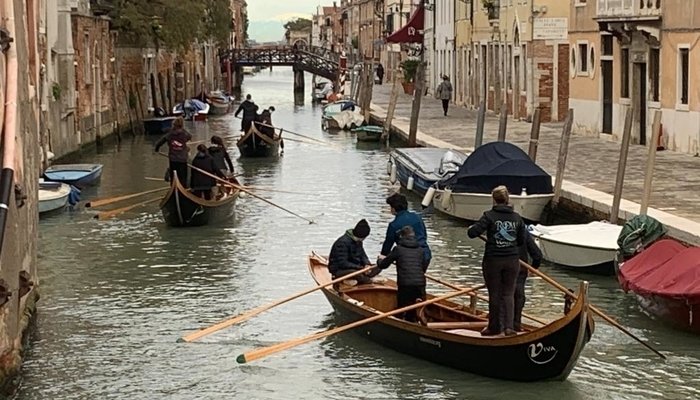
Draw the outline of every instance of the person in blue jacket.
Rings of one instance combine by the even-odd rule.
[[[408,210],[408,203],[406,197],[398,192],[386,198],[386,202],[391,208],[391,213],[395,215],[394,220],[389,223],[381,251],[380,259],[390,254],[394,244],[398,242],[400,237],[400,230],[405,226],[410,226],[413,230],[415,235],[415,239],[423,250],[424,260],[424,270],[427,269],[432,257],[432,254],[427,242],[427,237],[426,228],[421,216],[414,212]]]

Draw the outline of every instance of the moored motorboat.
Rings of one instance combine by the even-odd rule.
[[[48,181],[61,182],[82,188],[88,186],[96,184],[101,178],[103,166],[102,164],[54,164],[46,169],[43,175],[44,179]]]
[[[364,121],[364,117],[362,114],[360,109],[353,100],[347,99],[342,99],[328,104],[323,107],[322,122],[322,128],[327,130],[350,129],[360,126]]]
[[[207,96],[207,101],[210,106],[209,114],[214,115],[223,115],[229,112],[233,103],[233,97],[227,95],[220,91],[211,91]]]
[[[579,271],[609,274],[614,274],[614,263],[618,248],[617,239],[623,227],[602,221],[595,221],[587,224],[556,225],[552,226],[535,225],[530,227],[530,232],[537,240],[538,245],[542,251],[544,259],[562,266],[571,267]]]
[[[183,116],[186,120],[199,121],[204,121],[206,120],[210,110],[210,105],[201,101],[193,98],[185,100],[183,103],[178,103],[173,109],[172,114],[176,116]]]
[[[71,186],[67,184],[59,182],[44,182],[40,178],[38,194],[38,206],[39,214],[43,215],[64,210],[68,204],[71,193]]]
[[[234,211],[235,202],[239,195],[240,190],[229,187],[222,187],[222,195],[212,200],[207,200],[195,195],[182,185],[175,174],[171,183],[171,187],[161,201],[159,206],[165,221],[167,225],[174,227],[185,227],[202,226],[214,222],[227,220],[233,215]]]
[[[389,156],[387,171],[392,182],[399,181],[401,185],[422,196],[437,182],[455,173],[468,157],[466,153],[450,149],[415,147],[417,148],[399,148],[392,151]]]
[[[155,117],[145,118],[143,121],[144,129],[146,134],[161,135],[166,134],[172,127],[173,122],[177,116],[165,116],[163,117]]]
[[[526,326],[525,331],[513,336],[483,337],[479,332],[487,323],[486,312],[448,300],[442,301],[417,309],[422,323],[412,323],[393,317],[384,318],[364,325],[356,332],[361,332],[362,336],[389,348],[442,365],[493,378],[520,381],[565,380],[573,369],[582,350],[594,331],[594,325],[590,312],[588,300],[588,283],[581,282],[578,299],[563,316],[541,327]],[[396,284],[388,280],[383,283],[376,283],[352,286],[328,287],[321,289],[343,323],[365,319],[396,308]],[[312,254],[308,259],[310,273],[318,285],[330,282],[331,278],[325,259]],[[428,299],[435,297],[428,294]]]
[[[371,142],[379,142],[381,138],[383,132],[383,128],[381,126],[373,125],[365,125],[352,129],[352,132],[356,134],[358,141]]]
[[[531,160],[527,154],[515,145],[505,142],[491,142],[478,147],[467,159],[455,174],[438,182],[431,202],[435,209],[455,217],[468,220],[478,220],[484,212],[492,207],[491,190],[500,185],[505,185],[511,194],[510,201],[515,211],[528,221],[535,222],[540,220],[544,208],[554,196],[551,176]],[[424,204],[429,203],[431,199],[424,199]]]
[[[620,264],[618,274],[618,279],[624,291],[634,293],[642,308],[652,316],[679,328],[700,334],[700,299],[700,247],[688,247],[676,241],[669,239],[664,239],[656,242],[632,258]]]
[[[253,123],[247,133],[242,136],[237,142],[237,146],[240,152],[241,157],[275,157],[279,155],[280,144],[282,139],[280,135],[274,133],[274,128],[262,126],[257,128],[257,124]],[[272,136],[263,133],[258,129],[271,129]]]

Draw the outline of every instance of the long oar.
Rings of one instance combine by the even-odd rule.
[[[656,354],[663,359],[667,357],[647,343],[643,341],[595,306],[590,303],[589,307],[593,312],[607,322],[632,338]],[[555,280],[522,260],[519,260],[521,267],[525,268],[530,272],[540,277],[548,283],[575,300],[578,300],[577,296]],[[479,238],[486,242],[486,238],[480,235]]]
[[[210,177],[223,184],[240,190],[262,201],[267,203],[288,213],[306,221],[310,224],[315,224],[315,221],[304,217],[290,210],[276,204],[271,201],[264,198],[244,188],[244,187],[225,180],[215,175],[196,167],[189,163],[187,165],[192,169],[197,171],[205,175]],[[168,157],[166,154],[158,152],[156,153],[167,158]]]
[[[348,324],[332,329],[319,332],[273,345],[253,350],[249,352],[239,355],[236,359],[238,363],[247,363],[308,342],[326,337],[351,329],[388,317],[454,297],[462,295],[474,290],[474,288],[466,288],[459,291],[453,292],[428,300],[411,305],[387,312],[381,313],[371,317]]]
[[[100,220],[108,219],[125,212],[157,201],[161,200],[161,198],[155,198],[143,202],[128,206],[108,211],[102,212],[93,217]]]
[[[169,187],[165,187],[146,191],[132,194],[114,197],[95,200],[86,203],[85,207],[89,208],[94,207],[98,207],[121,201],[126,200],[133,198],[142,196],[148,194],[154,193],[169,189]]]
[[[260,306],[230,319],[223,321],[211,326],[179,338],[177,342],[192,342],[202,337],[247,320],[263,312],[315,291],[335,284],[369,271],[374,266],[369,266],[365,268],[323,284],[313,287],[272,303]]]
[[[425,274],[425,277],[429,280],[443,285],[454,290],[459,290],[463,288],[459,286],[432,276],[428,274]],[[522,316],[539,323],[543,325],[547,325],[547,322],[532,316],[526,315],[528,314],[523,313]],[[489,298],[478,294],[471,295],[474,296],[481,300],[489,302]]]
[[[314,141],[323,144],[328,145],[332,145],[332,144],[310,136],[301,134],[293,131],[288,130],[284,128],[277,127],[272,125],[260,122],[255,121],[255,124],[272,128],[280,130],[281,132],[285,132]],[[235,118],[242,119],[242,117],[241,117],[237,117]]]

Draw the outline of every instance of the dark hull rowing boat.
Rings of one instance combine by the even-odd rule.
[[[195,195],[183,186],[175,175],[170,189],[161,201],[160,206],[166,224],[170,226],[177,227],[204,226],[211,222],[224,220],[232,216],[234,211],[235,202],[240,192],[238,189],[229,188],[223,188],[225,194],[220,199],[214,200],[206,200]]]
[[[259,158],[264,157],[278,157],[281,138],[278,134],[271,137],[260,132],[253,123],[247,133],[240,138],[237,143],[241,157],[255,157]]]
[[[357,331],[367,338],[389,348],[442,365],[493,378],[520,381],[565,380],[573,369],[583,348],[593,334],[594,325],[588,306],[588,283],[581,282],[578,299],[563,317],[542,327],[524,326],[526,331],[514,336],[482,337],[479,332],[486,324],[487,320],[484,312],[447,300],[418,309],[422,322],[418,324],[391,317],[382,319],[362,326]],[[341,286],[338,290],[331,287],[322,290],[341,320],[345,323],[367,318],[396,308],[396,286],[393,281],[380,284],[375,283],[350,287]],[[326,261],[317,255],[309,256],[309,268],[312,276],[318,284],[327,283],[332,279],[327,269]]]

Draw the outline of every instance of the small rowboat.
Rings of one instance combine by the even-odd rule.
[[[159,206],[161,209],[166,224],[173,227],[182,227],[201,226],[206,225],[212,222],[225,220],[233,215],[235,202],[239,195],[240,191],[229,187],[223,187],[223,196],[213,200],[206,200],[195,195],[182,185],[177,176],[173,176],[173,181],[170,189],[161,201]]]
[[[599,221],[595,221],[587,224],[579,224],[546,226],[540,225],[530,226],[530,232],[537,240],[539,246],[542,251],[544,259],[562,266],[569,267],[580,271],[612,275],[614,271],[614,263],[618,248],[617,239],[622,229],[622,226]]]
[[[387,168],[387,172],[392,183],[398,180],[402,186],[423,196],[437,182],[456,172],[469,155],[452,149],[418,147],[416,148],[397,148],[390,153]]]
[[[59,182],[44,182],[40,179],[38,194],[38,204],[39,214],[42,215],[54,212],[58,213],[60,211],[64,210],[68,202],[71,191],[70,185]]]
[[[448,300],[431,304],[417,310],[422,323],[412,323],[393,317],[384,318],[367,324],[356,330],[362,336],[389,348],[442,365],[493,378],[520,381],[565,380],[573,369],[583,348],[594,332],[594,325],[588,304],[588,282],[581,282],[577,300],[562,317],[542,327],[524,326],[525,331],[513,336],[482,337],[479,332],[487,323],[486,312]],[[352,286],[327,287],[322,290],[341,321],[347,323],[371,317],[396,308],[396,283],[388,280],[381,284],[376,283]],[[325,260],[317,255],[308,257],[310,273],[318,285],[325,284],[332,280]]]
[[[352,132],[356,133],[358,141],[371,142],[379,142],[381,138],[383,132],[383,128],[381,126],[371,125],[367,125],[352,129]]]
[[[102,172],[103,166],[102,164],[55,164],[45,170],[43,176],[48,181],[62,182],[67,184],[76,186],[80,188],[96,184],[100,180]]]
[[[163,117],[155,117],[147,118],[143,120],[144,128],[146,134],[162,135],[167,133],[172,127],[173,122],[176,117],[174,116],[167,116]]]
[[[275,157],[279,155],[279,151],[280,143],[282,139],[281,136],[273,133],[273,138],[260,132],[254,123],[253,123],[247,133],[240,138],[237,142],[237,146],[240,152],[241,157]]]

